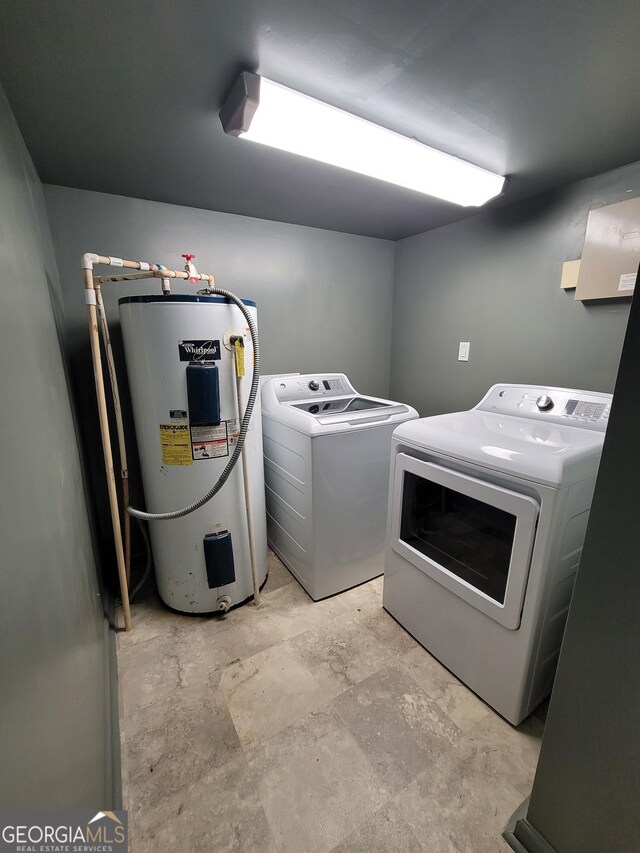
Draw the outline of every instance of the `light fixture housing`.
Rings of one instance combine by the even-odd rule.
[[[505,178],[468,162],[430,147],[253,73],[242,72],[220,112],[220,119],[225,133],[356,172],[464,206],[481,206],[504,191]]]

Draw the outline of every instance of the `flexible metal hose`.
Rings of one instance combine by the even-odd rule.
[[[257,329],[247,307],[236,295],[226,290],[217,287],[210,293],[224,296],[236,305],[241,311],[247,322],[251,337],[253,349],[253,373],[251,386],[247,403],[240,427],[238,439],[233,453],[218,480],[208,492],[195,502],[178,510],[161,513],[149,513],[128,506],[127,512],[136,518],[148,521],[158,521],[171,520],[183,517],[197,510],[213,498],[225,484],[237,462],[242,451],[252,414],[259,387],[260,365],[259,343]]]
[[[148,532],[144,524],[140,519],[136,519],[138,523],[145,548],[146,560],[145,568],[143,572],[142,576],[136,585],[129,594],[129,601],[131,605],[134,601],[135,597],[145,584],[151,572],[153,563],[151,547]]]

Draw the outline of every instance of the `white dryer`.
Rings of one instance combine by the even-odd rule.
[[[267,380],[262,387],[262,413],[268,538],[269,544],[314,600],[319,600],[374,578],[383,573],[385,536],[392,431],[401,423],[419,416],[410,406],[391,401],[359,395],[343,373],[281,376]]]
[[[398,427],[393,440],[383,605],[425,648],[511,723],[518,724],[550,693],[589,514],[611,401],[611,395],[556,388],[519,385],[495,385],[473,410],[426,418]]]

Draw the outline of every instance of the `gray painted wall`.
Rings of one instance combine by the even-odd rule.
[[[86,324],[79,259],[84,250],[155,261],[183,268],[182,252],[195,252],[197,268],[214,274],[219,285],[257,302],[264,373],[298,370],[302,372],[346,370],[361,391],[383,395],[388,393],[394,252],[393,242],[239,216],[66,188],[45,186],[44,192],[61,279],[67,332],[75,346],[86,341]],[[157,292],[158,284],[111,284],[104,292],[109,315],[117,325],[117,297],[135,292]],[[191,285],[177,284],[173,292],[195,292]]]
[[[93,505],[99,508],[100,543],[108,549],[111,537],[103,475],[79,257],[86,251],[152,261],[183,268],[182,252],[195,252],[198,269],[215,274],[218,285],[257,302],[263,373],[331,371],[345,371],[360,391],[386,397],[389,383],[394,244],[389,241],[61,187],[44,186],[45,198],[61,280],[65,332],[75,392],[84,429],[82,439],[92,479]],[[112,327],[115,350],[121,357],[117,297],[133,293],[159,292],[158,282],[109,284],[103,291]],[[129,401],[122,403],[129,426],[132,502],[142,501]],[[172,292],[194,293],[194,286],[177,282]]]
[[[640,455],[636,449],[640,413],[640,398],[637,392],[640,367],[640,301],[636,295],[630,317],[590,519],[565,634],[540,757],[527,816],[528,821],[560,853],[597,853],[640,850],[640,742],[637,734],[640,708],[640,589],[638,523],[640,512]]]
[[[423,416],[471,408],[495,382],[518,382],[565,386],[610,392],[613,388],[629,309],[628,301],[589,305],[574,301],[574,291],[560,290],[562,261],[580,257],[589,209],[640,195],[640,162],[581,182],[560,191],[493,211],[486,211],[464,221],[400,241],[396,245],[396,256],[390,396],[413,404]],[[470,362],[457,362],[459,341],[471,341]]]
[[[109,650],[108,630],[99,593],[74,424],[55,317],[61,296],[40,186],[3,92],[0,88],[0,364],[0,423],[2,438],[0,445],[0,538],[2,553],[0,572],[0,797],[2,808],[100,808],[113,805],[113,783],[110,753],[110,699],[107,687]]]

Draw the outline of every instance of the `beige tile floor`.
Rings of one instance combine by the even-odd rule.
[[[259,609],[248,604],[222,617],[190,617],[171,613],[154,598],[133,607],[135,631],[118,636],[124,800],[129,811],[132,853],[190,853],[194,851],[241,851],[247,853],[494,853],[509,849],[500,836],[508,818],[530,791],[543,725],[533,716],[516,730],[499,717],[435,660],[382,609],[382,578],[331,599],[315,604],[272,553],[269,574]]]

